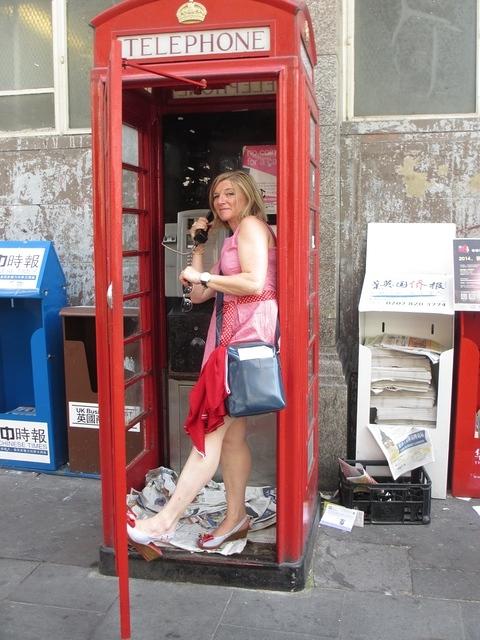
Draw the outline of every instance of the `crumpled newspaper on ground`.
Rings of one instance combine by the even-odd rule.
[[[224,484],[212,480],[199,492],[195,499],[189,506],[180,521],[174,535],[169,544],[159,544],[159,546],[172,546],[192,552],[204,552],[197,545],[198,536],[213,530],[222,522],[226,513],[226,498]],[[165,467],[150,470],[146,475],[146,483],[141,492],[133,489],[127,497],[127,504],[139,519],[148,518],[161,510],[166,504],[176,488],[177,473]],[[276,523],[276,488],[271,486],[255,487],[246,488],[246,506],[247,514],[251,519],[250,531],[255,531],[269,527]],[[206,552],[227,555],[241,553],[247,542],[246,538],[225,543],[217,550]]]

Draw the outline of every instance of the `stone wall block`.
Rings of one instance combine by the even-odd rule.
[[[338,247],[336,213],[336,198],[332,196],[323,196],[322,201],[320,227],[320,244],[321,248],[320,259],[320,333],[322,348],[328,345],[335,346],[336,338],[336,328],[337,306],[336,301],[337,279],[337,265]]]
[[[333,125],[337,126],[337,94],[338,72],[338,63],[336,55],[323,55],[318,58],[315,74],[315,89],[319,106],[320,118],[320,123],[322,126],[329,125]]]
[[[0,154],[0,179],[2,185],[0,195],[0,205],[43,205],[74,204],[91,202],[92,194],[92,174],[91,151],[84,149],[66,149],[62,148],[47,152],[42,152],[38,150],[18,151]]]
[[[453,217],[456,222],[457,228],[457,237],[467,237],[476,238],[480,237],[480,198],[475,198],[459,198],[454,200],[453,205]]]
[[[17,241],[45,240],[54,242],[56,251],[68,283],[67,294],[73,293],[73,297],[69,300],[70,304],[92,304],[94,287],[93,276],[93,243],[92,214],[90,205],[73,207],[69,206],[52,206],[18,205],[9,207],[0,207],[0,237],[6,240]]]
[[[338,178],[337,171],[337,160],[338,156],[337,149],[337,126],[320,126],[320,192],[322,196],[330,196],[337,193]]]
[[[343,374],[336,351],[325,350],[322,354],[320,361],[320,388],[319,449],[320,453],[319,472],[320,489],[335,489],[338,485],[338,465],[337,458],[346,456],[347,448],[347,388]]]
[[[317,55],[336,54],[337,48],[337,0],[307,0],[307,4],[312,18],[312,22],[315,26],[315,40]]]

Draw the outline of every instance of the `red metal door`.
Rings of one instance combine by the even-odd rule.
[[[119,135],[122,121],[122,93],[120,49],[113,42],[106,77],[94,83],[93,98],[96,99],[95,118],[93,125],[93,144],[95,157],[99,159],[94,174],[96,300],[97,353],[99,370],[104,372],[99,377],[100,441],[101,472],[103,477],[102,492],[104,531],[104,541],[114,547],[117,572],[119,582],[121,639],[130,638],[128,570],[128,551],[125,527],[118,526],[126,519],[121,517],[122,507],[125,513],[126,478],[125,399],[122,358],[123,342],[122,232],[122,141]]]
[[[99,362],[100,446],[102,462],[104,536],[105,544],[114,547],[117,571],[119,577],[122,638],[129,638],[128,558],[125,513],[126,489],[143,484],[145,472],[156,466],[158,459],[158,402],[161,395],[156,392],[158,381],[154,368],[153,321],[154,259],[152,247],[152,211],[155,195],[152,167],[155,161],[151,145],[154,111],[146,91],[122,92],[122,64],[119,42],[113,42],[106,78],[93,78],[93,97],[96,104],[93,126],[95,156],[97,163],[94,174],[97,347]]]
[[[129,92],[123,95],[121,75],[122,67],[119,46],[114,42],[108,73],[104,85],[103,140],[103,166],[102,177],[95,171],[95,183],[103,202],[97,202],[96,232],[101,226],[104,242],[96,242],[97,334],[109,367],[101,377],[102,383],[100,407],[101,417],[102,472],[112,472],[121,495],[121,509],[125,503],[125,489],[143,483],[145,471],[155,466],[158,459],[158,433],[156,381],[153,362],[153,344],[152,282],[154,277],[152,242],[152,207],[154,196],[152,181],[151,129],[154,111],[145,92]]]

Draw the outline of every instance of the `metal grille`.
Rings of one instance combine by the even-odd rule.
[[[0,1],[0,39],[3,51],[9,54],[0,57],[0,90],[11,91],[28,89],[49,88],[53,87],[52,17],[52,5],[51,0],[37,0],[33,2],[23,2],[19,0]]]

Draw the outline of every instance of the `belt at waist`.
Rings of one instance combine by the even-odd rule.
[[[229,301],[224,301],[223,306],[223,321],[221,325],[221,330],[220,345],[224,346],[228,345],[232,337],[234,328],[234,309],[237,304],[243,304],[259,302],[269,300],[276,300],[276,292],[273,290],[267,290],[260,294],[256,294],[243,296],[239,296]]]
[[[224,301],[224,305],[237,304],[242,304],[253,303],[268,300],[276,300],[277,296],[275,290],[266,290],[259,294],[255,294],[242,296],[238,296],[228,301]]]

